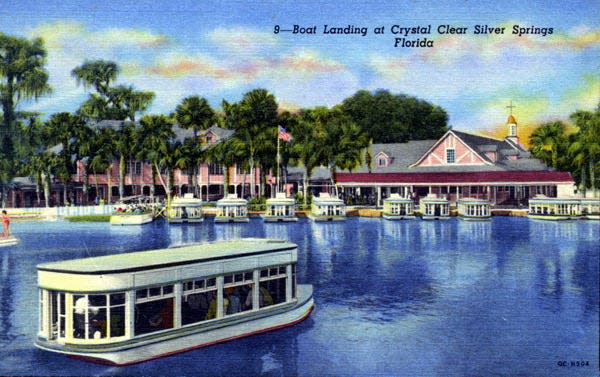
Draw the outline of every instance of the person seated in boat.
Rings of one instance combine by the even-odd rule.
[[[226,289],[228,304],[226,313],[229,314],[234,314],[239,312],[242,311],[242,307],[240,298],[239,297],[236,293],[234,288],[230,287]]]
[[[216,318],[217,314],[217,300],[215,296],[210,302],[207,314],[205,319],[208,320]],[[224,313],[227,313],[229,302],[228,298],[224,297],[223,299]]]
[[[264,287],[260,287],[259,292],[259,307],[268,306],[273,304],[273,300],[271,295],[269,291]],[[254,284],[252,283],[248,285],[249,289],[248,294],[244,303],[244,307],[247,309],[252,309],[252,305],[253,288]]]
[[[142,209],[140,207],[136,207],[133,212],[136,214],[140,214],[142,213]]]
[[[10,235],[10,219],[8,215],[6,210],[2,210],[2,218],[3,228],[3,232],[2,236],[7,239]]]
[[[164,303],[160,310],[149,318],[149,324],[151,328],[158,329],[169,329],[173,327],[173,299],[166,299]]]

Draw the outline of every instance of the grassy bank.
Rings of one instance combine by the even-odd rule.
[[[67,220],[73,222],[109,222],[110,218],[110,215],[87,215],[83,216],[70,216],[64,218]]]

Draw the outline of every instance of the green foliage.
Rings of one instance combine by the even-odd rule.
[[[65,217],[66,220],[72,222],[109,222],[110,220],[110,215],[87,215],[83,216],[73,216]]]
[[[260,196],[256,196],[248,199],[248,209],[251,211],[262,211],[266,210],[266,200],[267,198]]]
[[[360,90],[355,95],[344,100],[340,106],[343,112],[348,115],[367,133],[374,143],[391,143],[406,142],[410,140],[436,139],[442,136],[448,129],[447,123],[448,119],[447,113],[441,108],[419,99],[402,94],[394,95],[385,90],[379,90],[373,93],[365,90]]]

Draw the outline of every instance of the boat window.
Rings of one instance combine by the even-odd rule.
[[[261,301],[259,306],[262,307],[282,303],[286,301],[286,283],[287,279],[286,272],[286,266],[284,265],[261,270],[260,279],[260,289]]]
[[[171,328],[173,327],[174,310],[173,285],[160,286],[150,287],[146,289],[136,291],[136,298],[134,331],[135,335],[139,335]]]
[[[224,276],[224,306],[223,311],[225,315],[229,315],[238,313],[252,309],[252,296],[253,272],[244,272]]]
[[[233,275],[225,275],[224,278],[224,284],[229,284],[233,282]]]
[[[210,278],[206,279],[199,279],[183,282],[184,289],[182,297],[181,314],[182,324],[185,325],[204,321],[216,317],[216,299],[217,295],[216,282],[216,278]]]
[[[113,294],[79,295],[73,295],[73,337],[77,339],[101,339],[111,337],[125,336],[125,293],[115,293]]]

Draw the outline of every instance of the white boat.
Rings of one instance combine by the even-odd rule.
[[[413,219],[415,218],[414,207],[414,201],[410,198],[404,198],[396,193],[392,193],[388,198],[384,199],[383,203],[383,207],[382,218],[390,220],[396,220]]]
[[[346,207],[341,199],[332,197],[327,193],[319,193],[320,196],[312,198],[311,210],[308,215],[309,218],[314,221],[341,221],[346,220]]]
[[[600,198],[582,198],[580,202],[581,206],[581,214],[584,219],[596,220],[600,219]]]
[[[445,198],[439,198],[434,194],[428,194],[426,197],[420,200],[420,208],[423,221],[424,220],[446,220],[450,219],[450,205],[449,201]]]
[[[19,243],[19,239],[17,237],[10,235],[7,237],[0,237],[0,247],[4,247],[13,246]]]
[[[239,239],[164,249],[46,263],[37,266],[38,273],[40,326],[35,345],[41,349],[104,364],[117,365],[132,364],[297,324],[309,316],[314,306],[312,285],[301,285],[296,282],[297,245],[281,240],[259,239]]]
[[[182,197],[177,197],[173,199],[167,212],[167,220],[171,223],[195,223],[204,221],[204,216],[202,208],[204,202],[199,198],[195,198],[192,193],[187,193]]]
[[[150,199],[142,196],[135,196],[133,197],[125,198],[120,202],[115,205],[114,210],[110,217],[109,221],[111,225],[141,225],[149,223],[153,221],[155,217],[157,208],[156,203],[151,202]]]
[[[553,198],[542,195],[538,195],[533,198],[529,199],[529,210],[528,217],[532,219],[551,220],[573,220],[581,218],[581,200],[578,198],[567,197],[563,198]]]
[[[248,204],[247,200],[238,197],[234,194],[229,194],[228,196],[217,201],[216,213],[214,221],[217,223],[240,222],[249,222],[248,211]]]
[[[489,201],[483,199],[471,198],[460,198],[457,203],[458,217],[462,220],[472,221],[483,220],[491,220],[491,205]]]
[[[265,222],[291,222],[298,221],[298,218],[295,214],[295,209],[296,203],[294,199],[286,197],[285,193],[276,193],[276,197],[267,199],[266,202],[266,208],[265,213],[261,215],[261,216]]]

